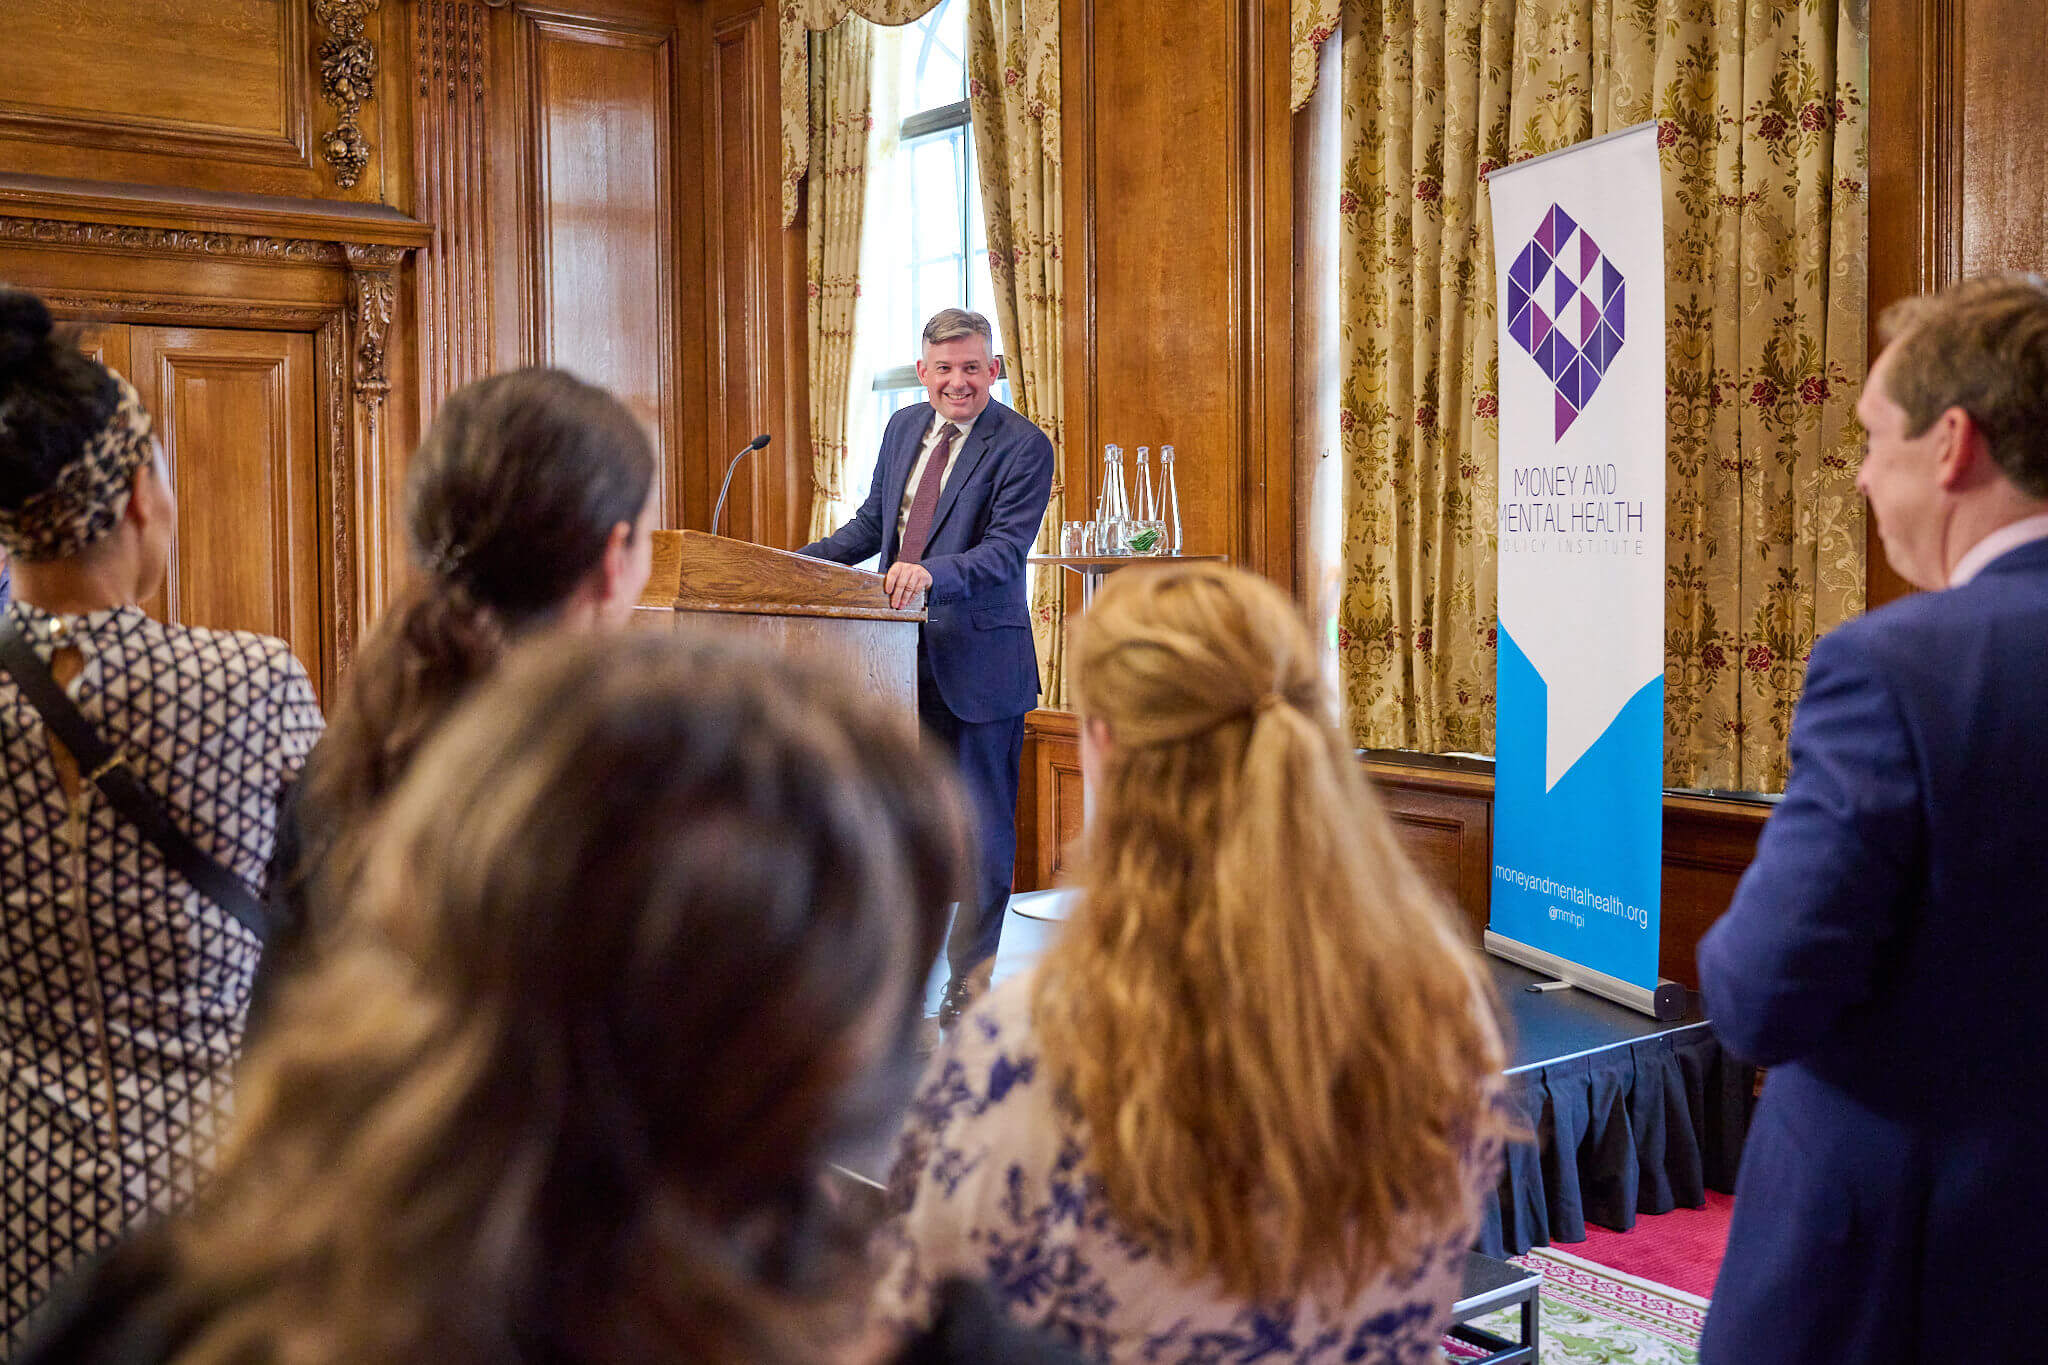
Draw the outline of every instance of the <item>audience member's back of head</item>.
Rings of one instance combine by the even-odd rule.
[[[407,536],[413,581],[377,625],[354,660],[300,805],[310,855],[296,872],[301,883],[315,877],[325,849],[345,837],[404,773],[414,753],[454,703],[491,670],[507,642],[551,621],[600,572],[618,527],[639,523],[654,484],[654,459],[645,430],[616,397],[561,370],[532,368],[499,374],[465,385],[446,399],[411,463],[407,478]]]
[[[100,433],[120,402],[120,388],[112,373],[82,353],[65,333],[54,330],[47,307],[37,295],[0,285],[0,511],[15,512],[37,495],[45,494],[86,445]]]
[[[1906,413],[1908,435],[1922,434],[1951,406],[1965,409],[1984,436],[1995,466],[2020,492],[2033,499],[2048,499],[2048,280],[2037,274],[2005,273],[1967,279],[1938,292],[1899,300],[1884,311],[1878,328],[1886,343],[1885,389]]]
[[[520,652],[431,738],[372,825],[358,896],[327,960],[283,995],[272,1034],[247,1062],[239,1104],[243,1125],[209,1203],[176,1240],[178,1301],[202,1323],[188,1359],[767,1360],[799,1353],[804,1308],[831,1302],[848,1251],[817,1183],[826,1161],[891,1131],[913,1075],[918,999],[963,865],[955,783],[918,752],[913,728],[830,677],[736,645],[637,634],[551,637]]]
[[[1119,1218],[1193,1274],[1213,1273],[1228,1292],[1254,1298],[1314,1289],[1349,1290],[1415,1251],[1408,1238],[1455,1228],[1468,1211],[1472,1145],[1494,1135],[1482,1096],[1503,1062],[1482,979],[1441,904],[1402,852],[1350,749],[1335,732],[1312,638],[1294,606],[1264,579],[1222,566],[1141,567],[1111,578],[1075,630],[1068,658],[1092,785],[1089,823],[1080,844],[1081,907],[1040,974],[1033,1016],[1046,1057],[1090,1127],[1094,1159]]]

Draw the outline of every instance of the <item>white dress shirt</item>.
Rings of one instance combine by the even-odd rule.
[[[896,527],[899,547],[916,491],[943,429],[949,424],[948,419],[935,412],[933,421],[921,443],[919,454],[910,471],[899,506]],[[978,420],[978,416],[965,423],[950,423],[960,430],[948,454],[949,465],[960,452]],[[942,478],[951,474],[948,468],[942,474]]]
[[[1992,562],[2010,551],[2037,540],[2048,538],[2048,514],[2041,514],[2010,523],[1988,534],[1961,557],[1950,574],[1947,586],[1953,588],[1967,583]]]

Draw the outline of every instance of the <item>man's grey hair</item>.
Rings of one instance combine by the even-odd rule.
[[[926,347],[970,336],[980,336],[986,347],[993,355],[993,330],[988,318],[977,312],[956,308],[946,308],[933,315],[923,329],[922,338]]]

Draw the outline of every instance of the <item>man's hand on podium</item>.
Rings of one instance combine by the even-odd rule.
[[[933,581],[930,573],[919,563],[898,561],[889,568],[885,576],[884,587],[889,596],[892,608],[901,609],[918,593],[929,589]]]

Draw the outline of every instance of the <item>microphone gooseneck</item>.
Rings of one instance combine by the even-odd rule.
[[[732,479],[739,464],[748,454],[764,448],[770,443],[771,434],[763,433],[756,436],[733,457],[728,466],[715,508],[711,529],[712,534],[718,534],[724,508]]]

